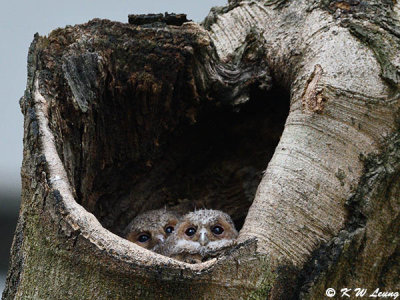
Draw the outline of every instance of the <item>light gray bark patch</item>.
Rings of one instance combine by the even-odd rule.
[[[80,55],[72,55],[64,56],[62,68],[64,72],[65,76],[73,94],[74,100],[74,105],[83,112],[87,111],[90,104],[96,97],[96,91],[98,88],[99,63],[99,56],[95,53],[84,53]]]
[[[313,252],[312,258],[305,266],[299,278],[299,299],[317,299],[330,283],[336,282],[343,286],[351,286],[363,276],[358,268],[367,268],[371,265],[377,265],[376,260],[367,261],[369,257],[376,257],[381,261],[386,261],[386,266],[368,274],[368,281],[364,277],[362,281],[366,289],[370,283],[375,286],[378,281],[381,288],[395,289],[399,284],[398,276],[390,278],[390,274],[400,274],[400,266],[398,262],[398,232],[393,228],[399,228],[399,204],[392,201],[398,198],[400,166],[400,132],[398,128],[385,142],[381,154],[370,154],[362,159],[365,165],[364,173],[356,190],[346,201],[346,206],[349,212],[349,218],[344,229],[334,238]],[[381,225],[380,232],[374,234],[372,241],[368,239],[368,232],[372,232],[377,223]]]
[[[394,6],[397,1],[385,1],[373,0],[367,1],[345,0],[335,1],[337,0],[324,0],[319,2],[322,8],[330,12],[334,18],[338,20],[340,25],[349,29],[349,32],[357,38],[364,44],[372,50],[378,63],[380,64],[381,70],[381,76],[396,92],[399,88],[400,84],[400,73],[398,59],[398,54],[400,51],[400,32],[398,28],[398,18],[394,12]]]
[[[235,1],[229,1],[229,2],[228,6],[216,6],[211,8],[209,13],[205,19],[203,20],[201,24],[206,30],[210,30],[212,25],[216,22],[219,16],[225,14],[231,10],[239,6],[239,2]]]
[[[397,45],[398,43],[392,41],[395,40],[399,41],[399,39],[393,36],[391,40],[379,31],[379,30],[372,27],[368,28],[364,28],[358,24],[351,24],[349,27],[350,32],[372,49],[377,60],[381,67],[381,74],[382,78],[388,82],[392,86],[398,88],[400,81],[400,76],[398,68],[392,63],[391,58],[396,56],[392,54],[398,52],[398,49],[395,50],[391,48],[397,48],[391,44]]]
[[[312,112],[321,113],[323,112],[325,99],[322,95],[322,91],[319,87],[319,83],[322,76],[323,72],[322,66],[318,64],[314,66],[314,70],[307,82],[302,98],[302,101],[304,109]]]

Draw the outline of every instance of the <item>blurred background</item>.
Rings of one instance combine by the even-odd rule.
[[[112,1],[100,0],[75,0],[65,1],[43,0],[15,0],[13,1],[2,1],[0,13],[0,34],[3,40],[0,44],[0,89],[1,93],[0,102],[0,297],[3,290],[8,265],[9,253],[17,219],[20,200],[20,169],[22,158],[23,117],[20,111],[18,102],[24,91],[26,83],[26,61],[28,48],[36,31],[41,35],[46,35],[55,28],[84,23],[93,18],[101,18],[124,22],[128,22],[128,14],[156,13],[165,12],[186,13],[189,19],[199,22],[203,20],[212,6],[226,5],[226,0],[156,0],[148,1],[130,0],[116,0]]]

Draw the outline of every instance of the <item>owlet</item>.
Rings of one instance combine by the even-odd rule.
[[[125,230],[125,238],[144,248],[157,252],[159,252],[160,246],[164,243],[166,239],[174,230],[180,216],[176,213],[162,208],[157,210],[152,210],[141,214],[134,218]]]
[[[198,263],[219,255],[225,249],[233,245],[238,234],[233,222],[229,215],[219,210],[214,210],[202,209],[186,214],[178,223],[173,234],[168,237],[161,249],[160,253],[179,260],[190,263]]]

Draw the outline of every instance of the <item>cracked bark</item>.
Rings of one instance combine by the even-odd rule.
[[[213,9],[201,26],[174,15],[131,16],[132,25],[96,19],[86,24],[55,30],[47,37],[35,36],[28,57],[28,84],[20,105],[25,116],[24,159],[21,173],[23,186],[21,210],[11,253],[11,263],[3,299],[185,298],[227,299],[250,298],[256,299],[323,298],[326,288],[359,287],[399,290],[399,210],[400,149],[399,144],[399,5],[386,1],[241,1],[231,1],[227,7]],[[144,250],[118,236],[129,220],[141,211],[166,205],[181,208],[195,205],[226,210],[241,229],[237,246],[224,256],[202,264],[188,265]]]

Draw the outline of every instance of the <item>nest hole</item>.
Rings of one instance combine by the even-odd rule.
[[[63,106],[61,112],[52,111],[51,118],[60,124],[60,133],[55,135],[59,154],[64,162],[74,194],[78,202],[95,215],[103,226],[118,235],[122,235],[127,225],[134,217],[143,212],[164,207],[183,212],[201,208],[222,210],[231,216],[238,230],[242,228],[249,208],[253,201],[258,185],[279,141],[289,109],[289,94],[278,86],[266,92],[255,87],[250,89],[250,100],[238,107],[214,101],[188,108],[171,103],[166,107],[161,97],[139,97],[137,91],[127,88],[121,92],[110,86],[115,79],[109,78],[105,88],[95,106],[91,107],[83,119],[72,104]],[[172,98],[185,99],[185,89],[176,89]]]
[[[201,208],[222,210],[231,216],[238,230],[243,226],[248,210],[252,203],[259,183],[281,135],[288,112],[289,97],[281,88],[266,92],[254,88],[251,92],[250,100],[239,109],[226,105],[215,106],[211,105],[201,108],[195,122],[181,124],[174,129],[163,142],[147,136],[153,144],[151,154],[141,161],[128,161],[107,167],[95,176],[93,185],[97,200],[92,210],[103,226],[117,234],[121,234],[128,223],[137,215],[148,210],[166,207],[183,213]],[[117,131],[123,131],[127,128],[121,127],[107,132],[112,135]],[[125,113],[133,108],[125,107],[120,110]],[[126,139],[127,146],[136,141]],[[104,140],[113,140],[109,136],[104,136]]]

